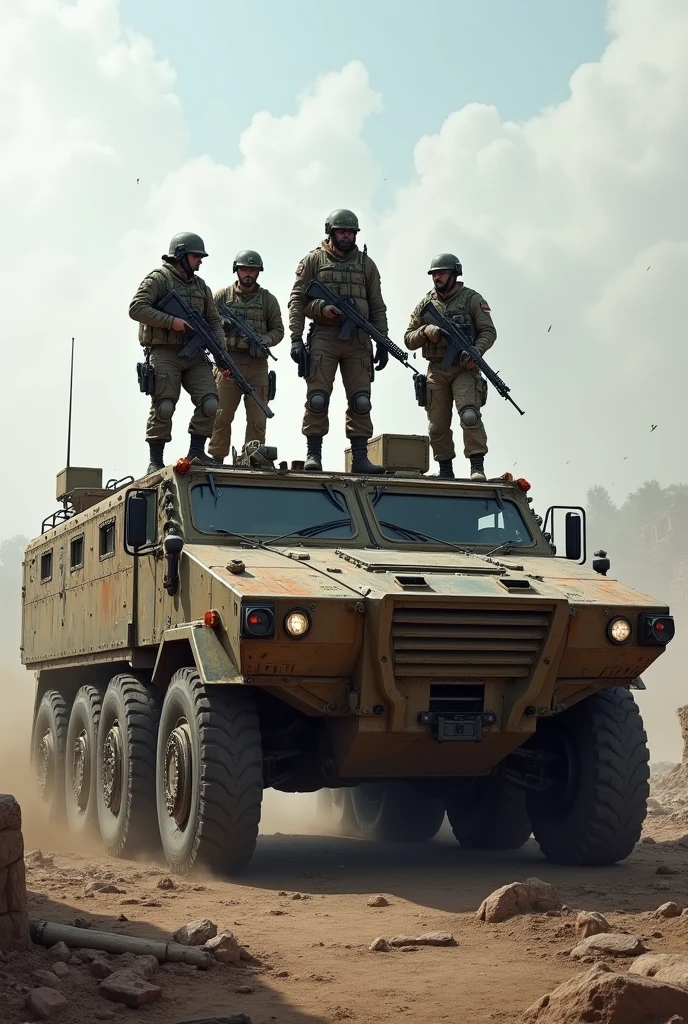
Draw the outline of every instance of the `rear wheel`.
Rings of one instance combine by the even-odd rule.
[[[174,674],[164,698],[157,745],[156,782],[157,815],[164,853],[171,868],[179,874],[187,874],[198,863],[224,873],[238,873],[248,866],[255,848],[261,813],[263,760],[258,716],[254,700],[242,687],[204,687],[195,668],[184,668]]]
[[[546,753],[549,764],[548,789],[545,793],[528,792],[527,803],[535,837],[546,859],[559,863],[579,865],[608,865],[628,857],[640,838],[649,792],[649,755],[643,722],[632,695],[625,688],[615,687],[600,691],[556,717],[539,721],[534,743]]]
[[[96,758],[98,727],[103,696],[102,689],[87,684],[77,692],[70,715],[66,741],[65,776],[66,814],[70,831],[79,834],[91,834],[98,829]]]
[[[63,820],[65,811],[65,756],[69,716],[66,702],[59,692],[51,689],[46,691],[39,704],[33,732],[32,761],[37,781],[40,800],[50,821],[55,822]]]
[[[423,789],[406,782],[386,782],[382,783],[363,783],[352,791],[352,804],[358,827],[364,838],[380,841],[413,842],[424,842],[434,838],[443,823],[445,810],[443,798],[428,793]]]
[[[490,776],[476,779],[463,790],[449,793],[446,798],[446,807],[448,819],[455,837],[464,849],[509,850],[521,848],[529,838],[532,830],[526,806],[525,791],[510,784],[502,778]]]
[[[326,828],[338,835],[353,837],[360,835],[352,800],[353,788],[340,787],[333,789],[324,789],[319,791],[317,795],[317,814],[319,822]]]
[[[101,836],[109,855],[125,857],[154,852],[159,846],[155,812],[155,757],[159,710],[156,692],[131,675],[121,674],[111,680],[103,699],[99,722],[96,774],[98,819]]]

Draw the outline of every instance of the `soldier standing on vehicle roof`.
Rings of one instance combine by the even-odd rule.
[[[213,294],[217,305],[225,304],[240,313],[243,319],[272,347],[278,344],[284,336],[284,329],[278,300],[269,291],[257,284],[258,275],[264,270],[262,258],[254,250],[242,250],[235,258],[232,269],[237,275],[237,281]],[[266,437],[266,415],[249,396],[245,397],[233,378],[216,371],[219,399],[219,406],[208,451],[213,458],[221,463],[230,451],[232,422],[243,396],[246,415],[245,444],[256,439],[263,445]],[[223,323],[227,347],[234,359],[240,372],[253,387],[263,401],[268,402],[269,375],[266,354],[259,350],[253,351],[254,346],[227,322]]]
[[[353,473],[382,473],[384,468],[370,462],[367,456],[367,443],[373,432],[371,417],[371,386],[374,370],[383,370],[389,358],[388,352],[378,345],[373,359],[371,339],[361,330],[354,330],[348,342],[337,338],[342,324],[341,310],[320,300],[309,301],[305,293],[312,279],[323,281],[340,295],[354,300],[357,308],[382,333],[387,334],[386,307],[382,297],[379,271],[372,259],[355,245],[360,223],[351,210],[338,209],[329,216],[325,225],[326,238],[299,263],[289,301],[289,325],[291,337],[291,358],[298,363],[304,359],[303,331],[306,317],[313,321],[309,330],[307,392],[302,432],[307,438],[306,470],[320,471],[322,467],[322,442],[329,429],[328,409],[336,372],[339,366],[348,402],[346,416],[346,436],[351,440]]]
[[[182,386],[190,395],[195,408],[189,425],[190,441],[188,458],[212,465],[213,459],[204,452],[206,438],[211,436],[216,413],[219,405],[216,385],[210,363],[200,354],[191,359],[180,359],[177,352],[185,343],[185,332],[189,325],[182,319],[162,312],[155,306],[172,289],[204,317],[213,330],[219,343],[225,348],[224,333],[215,306],[210,288],[196,273],[207,253],[200,235],[183,231],[172,238],[168,253],[162,256],[163,266],[154,270],[144,278],[129,306],[129,316],[140,323],[139,342],[146,350],[154,375],[150,414],[148,418],[146,436],[150,451],[149,474],[164,467],[164,445],[171,440],[172,419]]]
[[[439,477],[454,479],[453,461],[455,453],[451,423],[454,403],[459,414],[464,440],[464,454],[470,461],[471,479],[485,480],[484,457],[488,450],[486,433],[480,411],[487,399],[487,383],[470,357],[462,356],[459,363],[446,370],[440,367],[448,345],[437,325],[421,323],[420,310],[429,299],[446,316],[470,328],[475,348],[483,355],[493,345],[497,335],[490,313],[490,306],[481,295],[457,279],[463,272],[459,259],[451,253],[441,253],[433,259],[428,273],[433,277],[434,289],[425,295],[413,312],[404,339],[406,347],[411,350],[422,348],[422,354],[429,361],[427,377],[427,412],[430,441],[435,459],[439,464]]]

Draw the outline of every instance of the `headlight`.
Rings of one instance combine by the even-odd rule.
[[[292,638],[299,638],[305,636],[308,632],[311,625],[311,621],[309,616],[304,610],[294,610],[285,616],[284,625],[285,630]]]
[[[609,639],[616,643],[621,644],[626,642],[630,637],[632,630],[631,624],[627,618],[618,617],[611,620],[608,626],[607,631]]]

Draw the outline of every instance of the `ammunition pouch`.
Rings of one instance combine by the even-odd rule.
[[[422,374],[418,373],[414,375],[414,389],[417,402],[420,408],[425,408],[427,404],[427,377]]]
[[[150,362],[150,357],[149,350],[145,349],[145,362],[138,362],[136,365],[138,382],[141,393],[150,396],[154,395],[155,385],[155,372],[153,367]]]
[[[268,402],[274,400],[276,393],[276,372],[273,370],[268,372],[268,393],[267,398]]]

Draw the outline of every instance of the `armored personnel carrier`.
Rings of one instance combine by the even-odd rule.
[[[257,842],[263,792],[268,786],[285,793],[321,791],[344,829],[373,840],[423,842],[436,834],[446,814],[459,844],[470,849],[516,849],[533,835],[546,859],[594,866],[625,859],[639,838],[649,792],[646,733],[632,692],[674,635],[668,605],[612,579],[604,551],[587,568],[585,514],[582,508],[553,507],[543,520],[533,509],[527,481],[506,476],[481,482],[428,477],[428,438],[384,435],[371,442],[371,456],[387,468],[383,476],[304,472],[302,463],[277,463],[275,450],[255,449],[225,467],[210,469],[184,459],[152,476],[102,484],[102,471],[70,467],[57,478],[61,507],[26,549],[23,586],[22,660],[37,678],[31,756],[47,816],[66,818],[72,830],[97,832],[109,854],[128,857],[161,847],[172,871],[187,873],[200,864],[231,874],[247,867]]]

